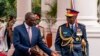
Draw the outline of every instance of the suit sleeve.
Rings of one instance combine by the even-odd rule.
[[[85,39],[86,42],[87,40],[86,28],[85,26],[82,27],[83,29],[82,28],[83,32],[82,38]]]
[[[42,38],[40,32],[41,31],[38,31],[39,35],[37,36],[39,37],[38,40],[38,46],[45,52],[49,55],[51,56],[51,52],[52,52],[45,44],[42,40]]]
[[[20,51],[27,52],[28,52],[29,47],[24,46],[20,44],[20,37],[19,33],[18,28],[15,27],[13,33],[13,42],[15,49]]]
[[[57,31],[55,42],[55,47],[56,51],[60,51],[61,53],[61,40],[59,32],[59,30],[60,26]]]

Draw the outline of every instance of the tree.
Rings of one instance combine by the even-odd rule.
[[[0,9],[1,7],[0,12],[0,17],[4,17],[8,18],[10,14],[11,15],[16,16],[17,12],[16,14],[16,0],[1,0],[0,3]]]
[[[0,2],[0,17],[6,16],[5,15],[5,11],[6,7],[5,9],[5,3],[4,2]]]
[[[47,33],[46,38],[48,47],[50,48],[52,45],[52,35],[51,28],[53,25],[54,23],[55,25],[57,14],[57,0],[55,0],[50,4],[47,3],[46,6],[47,4],[50,8],[50,10],[45,12],[45,17],[46,17],[45,21],[46,21],[48,25],[48,29],[49,33]]]

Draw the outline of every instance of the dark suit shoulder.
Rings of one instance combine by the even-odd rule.
[[[15,29],[19,29],[20,27],[20,29],[25,28],[25,25],[23,24],[21,24],[13,28]]]
[[[22,24],[15,27],[16,28],[21,28],[26,27],[24,26],[26,25]],[[36,29],[34,30],[39,30],[37,27],[33,26],[32,28]]]
[[[18,25],[15,27],[13,28],[15,29],[24,27],[24,24],[20,24],[22,25]]]
[[[62,27],[66,26],[66,23],[63,24],[58,27]]]

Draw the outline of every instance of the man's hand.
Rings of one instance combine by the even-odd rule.
[[[59,56],[59,55],[56,51],[52,51],[51,56]]]
[[[81,42],[82,46],[86,46],[86,42],[83,38],[82,40],[82,44]]]

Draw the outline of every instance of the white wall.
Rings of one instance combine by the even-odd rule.
[[[75,2],[76,11],[77,9],[80,13],[79,14],[79,19],[82,19],[80,18],[85,19],[89,19],[87,18],[93,19],[97,19],[97,0],[75,0],[76,4]]]
[[[90,55],[88,56],[100,56],[100,38],[94,38],[96,37],[92,38],[88,38],[89,44],[89,48],[90,50],[89,51]]]

